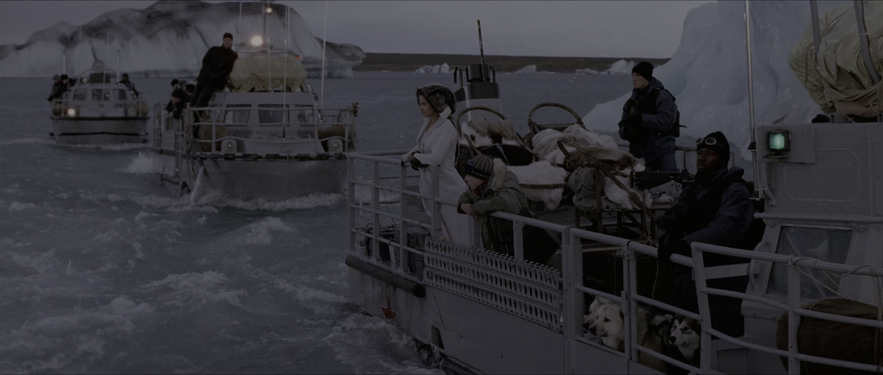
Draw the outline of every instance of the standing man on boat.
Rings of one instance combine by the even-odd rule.
[[[662,273],[671,275],[670,284],[674,305],[698,313],[698,305],[692,269],[671,263],[670,258],[673,253],[691,257],[690,243],[697,242],[749,250],[753,250],[763,233],[763,222],[754,218],[754,208],[747,183],[742,178],[744,170],[737,166],[727,168],[730,152],[730,146],[724,134],[718,131],[697,140],[697,172],[695,181],[682,191],[677,202],[659,221],[659,225],[664,231],[658,250],[658,258]],[[711,295],[709,299],[713,328],[735,336],[741,336],[744,330],[744,322],[740,311],[741,299]],[[709,280],[708,287],[744,292],[748,282],[747,276]],[[739,263],[745,260],[717,254],[704,254],[704,265],[710,267]]]
[[[629,147],[629,152],[636,157],[645,159],[647,170],[668,171],[677,171],[677,165],[675,159],[675,138],[679,135],[678,112],[674,97],[667,91],[659,80],[653,77],[653,65],[646,61],[641,61],[632,68],[632,75],[634,88],[630,98],[625,104],[619,125],[619,133],[621,138],[630,142]]]
[[[56,91],[61,82],[60,76],[57,74],[53,76],[53,84],[50,93],[49,97],[46,99],[49,101],[53,101],[55,98]]]
[[[222,46],[215,46],[210,48],[204,56],[202,62],[202,67],[198,76],[196,88],[190,103],[192,107],[206,107],[214,92],[224,89],[228,76],[232,70],[234,62],[237,60],[238,56],[237,52],[232,51],[233,37],[230,33],[223,34],[223,42]]]
[[[132,91],[136,98],[141,94],[136,90],[135,85],[132,81],[129,80],[129,77],[127,73],[123,73],[121,77],[121,81],[118,83],[122,84]]]
[[[65,73],[60,76],[55,76],[52,78],[57,78],[58,80],[54,82],[50,96],[47,100],[51,101],[61,99],[66,91],[68,90],[69,78]]]

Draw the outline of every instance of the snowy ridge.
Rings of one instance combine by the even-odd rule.
[[[681,116],[681,123],[687,126],[678,142],[685,143],[716,130],[721,130],[735,146],[742,150],[742,156],[746,158],[750,156],[745,150],[749,142],[749,118],[744,13],[744,2],[721,1],[696,7],[688,13],[680,45],[670,61],[654,70],[654,74],[675,97]],[[801,1],[762,1],[751,3],[755,118],[756,125],[801,122],[809,121],[820,111],[788,66],[788,53],[810,25],[809,4]],[[583,117],[586,126],[607,133],[616,131],[623,104],[631,94],[629,88],[624,88],[623,97],[598,105]],[[819,11],[823,12],[837,3],[830,1],[819,1]]]
[[[256,3],[242,3],[241,32],[239,15],[240,3],[207,3],[199,1],[159,1],[144,10],[121,9],[105,13],[81,27],[61,22],[31,35],[26,43],[19,45],[0,45],[0,75],[14,77],[50,76],[63,71],[62,55],[67,59],[67,74],[77,74],[89,67],[95,59],[105,60],[112,69],[117,69],[117,50],[122,71],[138,76],[197,76],[202,57],[209,48],[221,44],[223,32],[233,33],[235,42],[244,41],[260,33],[263,27],[263,5]],[[314,36],[298,13],[293,9],[289,10],[290,25],[286,27],[286,5],[272,4],[273,11],[268,21],[270,43],[277,47],[285,46],[285,33],[289,29],[288,48],[302,57],[305,68],[312,75],[319,75],[322,68],[322,40]],[[365,55],[361,48],[351,44],[327,42],[326,75],[331,76],[349,76],[353,66],[360,64]]]

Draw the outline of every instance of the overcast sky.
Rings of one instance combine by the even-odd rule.
[[[712,1],[703,0],[677,1],[654,0],[648,1],[619,0],[615,1],[327,1],[327,41],[353,43],[367,52],[478,54],[477,20],[481,20],[485,55],[613,57],[671,57],[679,45],[684,20],[688,10]],[[0,44],[24,43],[30,34],[63,20],[74,25],[81,25],[108,11],[121,8],[144,9],[154,1],[86,1],[72,0],[50,1],[18,1],[0,0]],[[314,35],[322,37],[326,5],[325,1],[274,1],[289,6],[302,15]]]

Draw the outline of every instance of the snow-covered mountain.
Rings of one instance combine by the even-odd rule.
[[[741,1],[719,1],[700,6],[690,11],[685,21],[681,44],[669,62],[655,70],[654,74],[675,97],[681,116],[681,123],[687,126],[678,142],[685,142],[718,130],[723,131],[731,142],[744,151],[749,143],[749,117],[744,12],[745,3]],[[752,57],[754,88],[755,120],[757,125],[802,122],[808,121],[820,112],[819,106],[814,103],[789,66],[788,55],[810,25],[810,4],[805,1],[751,1],[752,33]],[[599,131],[616,132],[621,110],[631,91],[631,86],[623,88],[624,95],[616,100],[598,105],[582,118],[586,125]],[[820,13],[841,2],[821,0],[818,4]],[[751,156],[743,151],[744,158]]]
[[[64,55],[68,74],[76,74],[90,67],[96,58],[105,61],[116,71],[118,58],[122,71],[138,76],[194,76],[198,74],[202,57],[211,46],[221,45],[224,32],[233,33],[235,42],[248,41],[252,36],[262,34],[266,5],[254,2],[208,3],[200,1],[175,1],[161,0],[143,10],[123,9],[107,12],[81,27],[61,22],[31,35],[25,44],[0,46],[0,75],[15,77],[49,76],[62,72]],[[284,46],[286,32],[290,36],[287,42],[288,48],[302,56],[303,63],[311,75],[318,75],[322,67],[322,40],[314,36],[298,13],[282,4],[272,4],[273,11],[267,18],[269,42],[275,46]],[[326,75],[331,76],[349,76],[353,66],[360,64],[365,55],[363,49],[351,44],[326,42]]]

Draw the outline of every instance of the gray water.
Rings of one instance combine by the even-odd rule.
[[[152,152],[147,144],[105,147],[60,146],[51,141],[48,96],[51,82],[45,79],[1,78],[0,120],[0,250],[0,373],[440,373],[426,361],[407,334],[381,319],[361,313],[348,299],[347,268],[343,262],[347,248],[345,195],[320,195],[277,202],[234,200],[207,191],[196,197],[177,197],[151,172]],[[362,151],[411,148],[422,121],[416,106],[415,88],[435,81],[454,87],[450,75],[403,73],[358,72],[352,79],[325,80],[325,105],[337,107],[359,102],[358,147]],[[504,109],[522,135],[527,132],[527,113],[539,102],[560,102],[585,115],[595,104],[619,97],[630,89],[630,77],[563,74],[499,74]],[[150,104],[168,101],[170,79],[133,79]],[[553,107],[537,113],[538,122],[574,122],[573,117]],[[319,80],[310,80],[317,92],[321,87]]]

